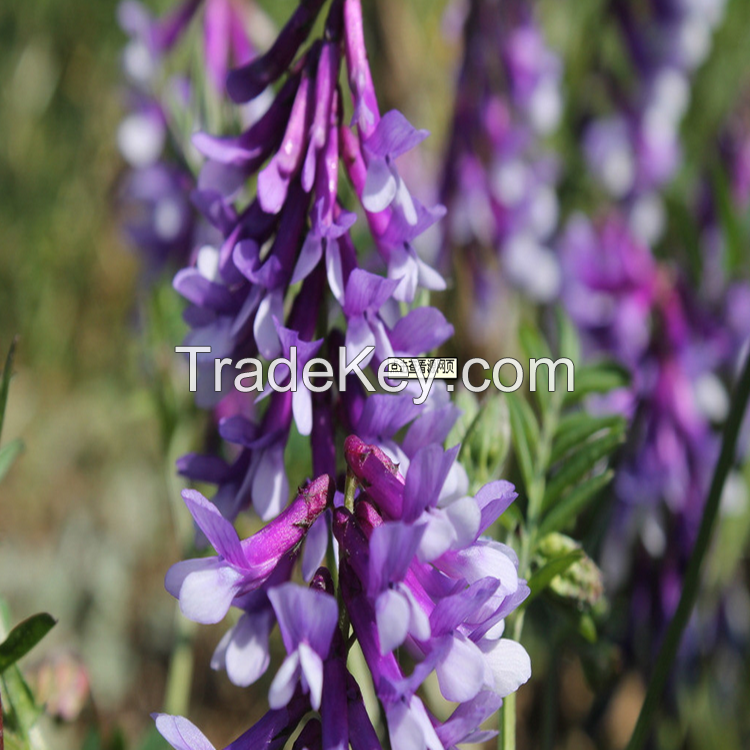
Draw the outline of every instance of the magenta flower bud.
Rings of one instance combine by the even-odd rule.
[[[398,468],[384,452],[378,447],[366,444],[358,437],[352,435],[346,438],[344,446],[346,460],[351,469],[383,513],[392,518],[400,518],[403,503],[404,479],[398,472]]]

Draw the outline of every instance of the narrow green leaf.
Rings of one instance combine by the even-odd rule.
[[[37,706],[32,692],[17,666],[13,665],[4,672],[0,676],[7,700],[6,710],[9,728],[23,739],[27,740],[29,731],[43,711]]]
[[[514,393],[509,393],[507,400],[511,425],[512,439],[517,459],[525,485],[527,489],[531,486],[534,476],[533,449],[530,443],[529,434],[534,432],[533,428],[528,423],[528,414],[522,406],[522,399]],[[531,422],[536,427],[535,419]]]
[[[0,438],[2,435],[3,425],[8,396],[16,345],[16,339],[14,338],[11,343],[6,359],[5,365],[0,383]]]
[[[576,487],[558,504],[550,510],[543,520],[539,528],[539,534],[543,536],[549,533],[562,530],[565,526],[583,511],[586,507],[597,495],[600,491],[610,483],[614,475],[613,470],[608,470],[603,473],[590,478]]]
[[[610,455],[623,441],[623,436],[619,434],[608,434],[600,438],[588,442],[579,450],[570,456],[558,472],[548,484],[542,506],[543,510],[551,508],[560,497],[565,489],[581,480],[587,473],[591,471],[600,460]]]
[[[24,451],[24,443],[19,439],[15,439],[0,449],[0,482],[2,481],[10,469],[15,460]]]
[[[533,574],[529,580],[528,585],[530,590],[530,594],[524,602],[524,606],[528,606],[530,602],[546,589],[557,576],[565,573],[570,567],[584,556],[583,549],[576,549],[552,560],[548,562]]]
[[[744,255],[742,231],[732,199],[728,176],[721,166],[717,165],[714,170],[713,177],[714,197],[718,210],[725,248],[724,261],[725,272],[731,276],[735,275],[740,269]]]
[[[537,329],[530,325],[526,324],[521,326],[519,333],[519,341],[525,356],[529,359],[551,358],[551,352],[547,343]]]
[[[14,664],[40,642],[57,622],[48,613],[39,613],[28,618],[14,627],[0,646],[0,674]]]
[[[620,434],[624,433],[627,423],[621,415],[613,415],[602,417],[595,417],[585,412],[580,412],[566,417],[560,423],[550,456],[550,463],[554,464],[570,451],[597,433],[603,430],[608,430],[613,434]]]
[[[562,307],[558,307],[556,311],[558,326],[560,355],[569,359],[576,365],[581,361],[581,349],[579,336],[576,327]]]
[[[628,386],[630,382],[630,374],[626,368],[612,361],[606,361],[576,369],[575,390],[566,394],[566,403],[570,404],[578,402],[588,395],[594,393],[606,393],[615,389]]]

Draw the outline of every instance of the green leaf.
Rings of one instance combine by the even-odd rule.
[[[574,391],[566,394],[566,403],[570,404],[578,402],[588,395],[594,393],[605,393],[620,388],[628,386],[630,382],[630,373],[626,368],[612,361],[604,361],[595,364],[591,364],[576,370]]]
[[[530,594],[524,602],[524,606],[528,606],[530,602],[546,589],[557,576],[563,574],[574,564],[584,556],[583,549],[577,549],[568,553],[549,561],[532,575],[528,583]]]
[[[732,199],[728,176],[721,166],[717,165],[714,170],[713,178],[714,196],[718,210],[725,248],[724,261],[725,272],[730,276],[735,275],[741,268],[744,253],[742,230]]]
[[[24,443],[19,439],[15,439],[0,449],[0,482],[2,481],[10,469],[15,460],[24,451]]]
[[[17,666],[13,665],[7,669],[0,676],[7,701],[7,705],[3,704],[7,715],[7,726],[23,739],[28,739],[28,733],[43,711],[37,706],[32,692]]]
[[[560,356],[570,359],[576,366],[581,359],[581,350],[580,341],[576,327],[563,308],[558,307],[556,311],[559,335],[559,342]]]
[[[39,613],[28,618],[13,628],[6,639],[0,646],[0,674],[14,664],[40,642],[57,622],[48,613]]]
[[[511,434],[516,456],[526,488],[531,487],[534,477],[534,465],[533,458],[538,440],[538,427],[528,404],[514,393],[507,393],[507,401],[511,425]]]
[[[16,339],[14,338],[10,346],[6,359],[5,365],[0,383],[0,438],[2,433],[11,377],[16,345]]]
[[[550,463],[554,464],[570,451],[600,431],[607,430],[612,434],[623,434],[627,425],[626,419],[619,415],[612,415],[601,417],[595,417],[585,412],[578,412],[563,418],[559,425],[550,456]]]
[[[603,473],[590,478],[579,485],[574,489],[544,517],[538,532],[543,535],[563,529],[566,525],[582,512],[604,487],[610,483],[614,475],[613,470],[608,470]]]
[[[542,509],[551,508],[560,497],[565,489],[581,480],[587,473],[591,471],[600,460],[609,456],[623,441],[623,434],[608,434],[600,438],[587,442],[576,452],[569,457],[558,472],[547,485]]]
[[[544,359],[552,361],[552,356],[548,345],[537,329],[526,325],[520,329],[519,336],[520,343],[525,355],[529,361],[529,372],[531,368],[531,359],[538,361]],[[536,383],[533,394],[543,414],[549,409],[550,392],[547,368],[540,370],[546,377],[540,376],[536,378]]]

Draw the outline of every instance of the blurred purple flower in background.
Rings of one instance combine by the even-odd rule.
[[[541,145],[542,139],[555,131],[562,115],[561,60],[547,46],[541,29],[534,19],[531,4],[517,0],[501,3],[484,0],[474,0],[464,5],[463,31],[464,55],[458,83],[452,130],[444,171],[442,198],[449,210],[445,226],[442,263],[449,263],[449,251],[459,263],[469,265],[477,301],[483,298],[482,288],[491,283],[498,257],[505,277],[535,300],[548,303],[557,296],[560,286],[560,273],[557,259],[549,245],[558,224],[557,159]],[[487,317],[477,310],[475,325]]]
[[[613,6],[625,40],[628,55],[636,75],[635,90],[622,98],[612,113],[594,120],[584,134],[584,149],[591,173],[612,199],[619,202],[633,232],[650,246],[663,236],[666,220],[661,191],[675,175],[682,161],[680,128],[690,103],[692,75],[707,57],[711,48],[713,32],[723,18],[725,0],[650,0],[642,5],[618,1]]]

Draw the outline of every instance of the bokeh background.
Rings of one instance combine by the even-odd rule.
[[[119,59],[125,36],[116,24],[116,0],[4,0],[0,5],[0,351],[4,354],[16,333],[20,338],[3,440],[22,437],[27,449],[0,487],[0,595],[7,600],[14,622],[42,609],[60,620],[53,632],[24,664],[36,685],[58,662],[57,681],[81,674],[81,711],[71,710],[71,721],[49,726],[54,748],[136,747],[145,738],[156,747],[147,714],[162,707],[176,637],[186,634],[162,582],[167,567],[179,557],[185,514],[175,511],[180,484],[172,469],[174,458],[199,439],[202,421],[189,404],[184,370],[171,351],[182,336],[178,302],[166,278],[155,285],[145,282],[140,261],[128,246],[119,227],[115,199],[124,168],[114,137],[125,106]],[[449,120],[460,41],[445,37],[443,0],[379,0],[369,48],[386,105],[398,105],[412,121],[434,133],[426,145],[428,167],[435,175]],[[750,2],[732,0],[707,63],[699,70],[683,129],[686,163],[668,190],[668,200],[679,202],[716,156],[716,134],[750,83]],[[544,0],[538,10],[552,47],[564,57],[567,124],[555,144],[574,165],[578,154],[576,112],[588,110],[603,92],[598,70],[622,67],[619,33],[606,18],[607,0]],[[612,688],[603,730],[593,739],[580,727],[596,699],[574,654],[562,654],[559,748],[622,747],[639,706],[644,680],[636,673],[622,673]],[[662,729],[664,747],[747,748],[748,717],[736,708],[743,696],[722,696],[713,683],[704,688],[699,674],[696,689],[680,703],[680,717]],[[196,640],[191,716],[211,737],[230,739],[262,711],[253,691],[238,690],[206,667],[223,628],[203,628]],[[733,520],[731,565],[745,566],[748,513]],[[271,18],[284,19],[297,4],[291,0],[260,2]],[[562,200],[582,204],[588,200],[574,179],[563,184]],[[532,719],[523,709],[532,699],[520,696],[521,722]],[[256,695],[263,696],[268,685],[262,680]]]

